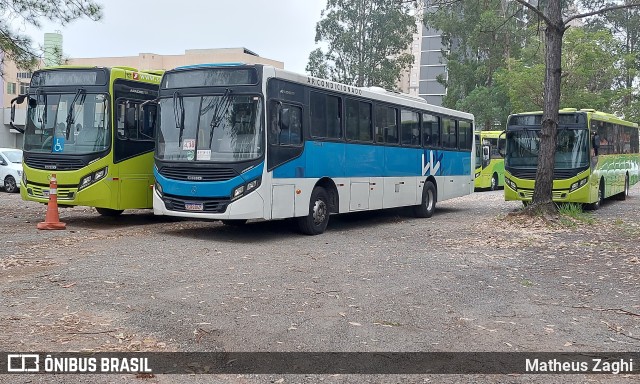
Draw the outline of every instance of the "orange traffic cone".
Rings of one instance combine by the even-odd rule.
[[[52,174],[50,181],[49,196],[49,200],[46,214],[45,221],[37,224],[37,228],[43,230],[57,230],[66,228],[66,223],[60,222],[59,217],[57,201],[57,182],[55,174]]]

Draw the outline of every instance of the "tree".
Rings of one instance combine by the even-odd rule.
[[[552,201],[552,193],[555,158],[561,89],[561,78],[562,72],[561,68],[563,37],[571,22],[575,20],[600,14],[617,9],[628,8],[640,5],[640,0],[625,1],[625,4],[615,5],[595,4],[600,6],[600,9],[583,13],[576,13],[563,19],[562,8],[563,0],[549,0],[541,3],[542,8],[535,7],[526,0],[515,0],[534,13],[545,25],[544,33],[545,49],[545,73],[543,98],[544,102],[540,140],[540,148],[538,159],[534,191],[532,203],[529,207],[530,211],[555,212],[555,206]]]
[[[322,18],[316,25],[316,42],[326,42],[326,52],[319,47],[310,54],[306,70],[313,76],[328,78],[332,80],[356,86],[379,86],[389,89],[396,89],[402,71],[413,63],[413,57],[408,51],[412,41],[412,35],[416,30],[415,18],[411,13],[412,5],[402,2],[383,0],[328,0],[326,8],[321,13]]]
[[[91,0],[0,0],[0,11],[3,16],[0,22],[0,49],[4,54],[1,60],[9,59],[15,62],[18,68],[29,70],[36,66],[41,54],[32,44],[30,37],[14,30],[13,24],[22,22],[40,28],[42,20],[47,20],[65,25],[72,21],[83,17],[87,17],[93,20],[98,20],[102,17],[101,6]]]

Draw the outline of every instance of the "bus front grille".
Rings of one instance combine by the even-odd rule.
[[[552,193],[552,200],[558,200],[565,199],[567,196],[569,191],[567,190],[553,190]],[[519,189],[517,193],[518,193],[519,197],[525,199],[532,199],[533,197],[534,192],[533,190],[529,190]]]
[[[24,157],[24,161],[26,165],[34,169],[53,171],[69,171],[81,169],[86,164],[80,159],[67,158],[65,159],[57,158],[54,156],[47,156],[29,155]]]
[[[531,180],[535,180],[537,173],[535,168],[525,168],[509,167],[505,167],[505,170],[515,177],[520,179]],[[582,168],[564,169],[555,169],[553,177],[554,180],[562,180],[571,178],[588,169],[588,167],[580,167]]]
[[[158,168],[158,172],[165,177],[174,180],[202,182],[219,181],[226,181],[238,176],[235,170],[231,168],[225,168],[181,167],[165,167],[167,166]]]
[[[185,199],[180,197],[168,195],[164,195],[162,198],[166,209],[171,211],[201,213],[224,213],[231,200],[227,198],[211,199]],[[187,209],[187,206],[201,206],[203,209]]]

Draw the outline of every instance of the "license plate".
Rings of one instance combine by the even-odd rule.
[[[189,211],[203,211],[203,204],[201,203],[185,203],[185,209]]]
[[[49,190],[42,190],[43,197],[49,197]]]

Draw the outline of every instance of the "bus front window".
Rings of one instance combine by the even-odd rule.
[[[256,96],[236,96],[229,94],[219,96],[185,97],[177,94],[172,98],[160,99],[160,126],[158,134],[157,157],[162,160],[232,162],[255,159],[263,155],[264,145],[262,117],[264,112],[261,98]]]
[[[560,128],[558,132],[555,160],[555,169],[572,169],[589,166],[588,147],[588,131],[584,129],[567,129]],[[541,130],[514,130],[507,133],[507,154],[505,160],[505,166],[523,168],[536,168],[540,144],[539,134]]]
[[[64,94],[48,94],[40,93],[30,102],[27,113],[24,142],[24,150],[34,152],[72,154],[85,154],[103,151],[109,148],[110,143],[109,124],[109,108],[107,95],[101,94],[87,94],[79,92]]]

